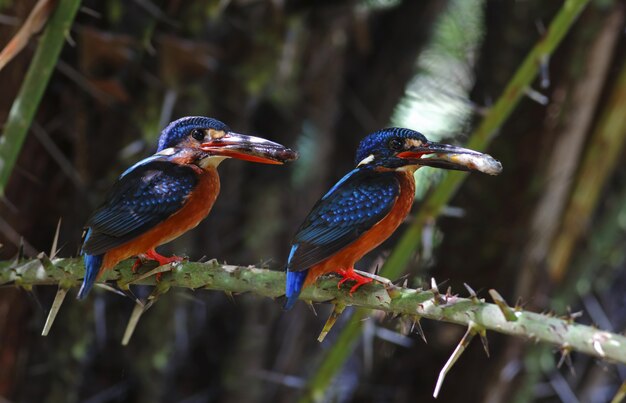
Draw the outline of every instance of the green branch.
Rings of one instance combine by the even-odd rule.
[[[45,29],[21,87],[19,93],[14,101],[0,141],[0,195],[3,195],[24,141],[49,81],[72,23],[80,5],[80,0],[61,0],[54,11]]]
[[[570,318],[561,318],[510,308],[492,291],[496,304],[488,303],[473,296],[466,298],[440,294],[436,288],[429,290],[419,290],[375,283],[365,285],[351,296],[346,289],[337,289],[337,279],[325,277],[315,285],[303,290],[302,299],[317,302],[332,302],[336,304],[381,310],[394,315],[405,315],[415,320],[424,318],[467,326],[478,330],[487,330],[551,344],[565,351],[577,351],[596,357],[626,364],[626,337],[576,323]],[[218,290],[233,293],[251,292],[265,297],[276,298],[284,295],[285,272],[249,267],[222,265],[213,260],[207,263],[186,262],[172,267],[158,284],[161,292],[172,287]],[[12,284],[28,288],[38,285],[58,285],[64,288],[78,287],[84,274],[84,267],[81,259],[49,259],[43,256],[39,259],[18,262],[0,262],[0,285]],[[154,276],[137,275],[131,272],[132,260],[121,263],[117,268],[106,273],[106,280],[115,281],[123,288],[131,284],[155,284]]]

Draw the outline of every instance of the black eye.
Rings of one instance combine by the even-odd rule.
[[[392,138],[389,142],[388,144],[389,148],[395,151],[399,151],[403,149],[404,147],[404,142],[402,139],[398,138]]]
[[[190,134],[195,140],[202,141],[204,138],[204,131],[200,129],[193,129]]]

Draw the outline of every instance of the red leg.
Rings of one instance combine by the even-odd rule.
[[[145,252],[145,256],[147,259],[157,261],[160,266],[170,263],[182,261],[184,258],[177,256],[166,257],[161,255],[157,253],[155,249],[151,249]]]
[[[136,274],[138,270],[143,264],[143,262],[141,258],[139,257],[137,257],[131,269],[132,273],[135,274]]]
[[[145,252],[145,257],[148,259],[157,261],[160,266],[171,263],[183,261],[183,257],[175,256],[168,257],[161,255],[153,248]],[[164,273],[157,273],[155,276],[156,281],[159,282],[163,274]]]
[[[350,294],[352,294],[360,287],[365,284],[372,282],[373,280],[370,278],[362,276],[356,273],[353,268],[349,267],[351,268],[338,270],[337,273],[344,278],[338,282],[338,289],[345,281],[352,280],[357,283],[353,286],[352,286],[350,290]]]

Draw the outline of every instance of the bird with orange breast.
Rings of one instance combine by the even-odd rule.
[[[209,213],[219,193],[220,183],[217,168],[222,161],[228,158],[271,164],[280,164],[297,158],[297,153],[281,145],[262,138],[243,135],[234,132],[222,122],[208,117],[184,117],[169,124],[161,133],[156,154],[138,162],[121,175],[108,194],[105,201],[87,220],[85,238],[82,249],[86,271],[78,296],[79,300],[85,298],[99,276],[122,260],[132,256],[140,256],[145,259],[156,260],[160,265],[182,260],[178,256],[166,257],[156,253],[155,248],[176,238],[198,225]]]
[[[468,149],[429,141],[421,133],[403,128],[388,128],[370,134],[361,141],[356,154],[356,167],[335,184],[314,206],[301,225],[293,239],[286,267],[286,298],[285,309],[292,308],[304,287],[315,282],[319,276],[333,272],[343,277],[338,286],[347,281],[355,281],[349,292],[353,292],[373,279],[355,273],[354,264],[388,238],[404,220],[413,205],[415,189],[414,173],[421,165],[447,169],[469,171],[479,171],[494,175],[502,170],[501,164],[490,156]]]

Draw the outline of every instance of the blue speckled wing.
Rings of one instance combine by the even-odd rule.
[[[143,163],[135,165],[132,170],[125,172],[118,180],[109,193],[105,202],[91,215],[86,224],[89,234],[83,246],[83,252],[90,255],[98,255],[123,244],[144,233],[169,217],[183,206],[188,196],[197,184],[197,177],[195,172],[192,168],[163,160],[148,158]]]
[[[287,269],[291,271],[302,271],[330,257],[359,238],[365,232],[370,229],[390,212],[394,205],[400,192],[400,185],[394,172],[376,172],[368,168],[357,168],[343,178],[314,206],[295,236],[287,265]]]

